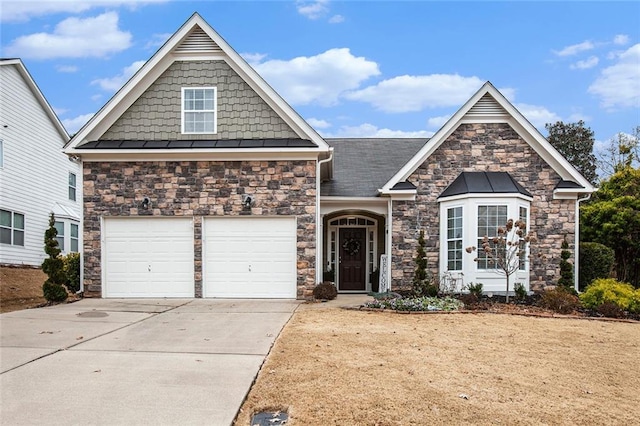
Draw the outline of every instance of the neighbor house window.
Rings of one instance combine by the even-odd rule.
[[[182,88],[182,133],[191,134],[213,134],[217,132],[217,111],[216,88],[212,87],[207,87],[203,88]]]
[[[495,269],[496,267],[495,263],[490,261],[488,257],[482,249],[483,240],[485,236],[489,238],[498,236],[498,227],[504,227],[507,221],[507,205],[501,205],[494,206],[486,205],[479,205],[477,212],[477,242],[478,252],[477,269]]]
[[[462,270],[462,261],[463,237],[462,233],[463,229],[463,224],[462,207],[447,208],[447,271],[458,271]]]
[[[76,176],[75,174],[70,172],[69,175],[68,191],[69,195],[69,200],[76,201]]]
[[[78,252],[79,244],[79,228],[78,224],[71,223],[70,226],[70,251],[73,252]]]
[[[57,234],[56,239],[58,242],[58,246],[61,251],[65,251],[64,238],[64,222],[58,221],[57,220],[54,224],[55,229],[57,230]]]
[[[0,243],[20,246],[24,246],[24,236],[25,222],[24,215],[22,214],[6,210],[0,210]]]

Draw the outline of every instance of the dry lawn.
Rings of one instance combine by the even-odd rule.
[[[42,285],[48,277],[40,269],[28,268],[0,267],[0,313],[36,307],[46,303],[46,301],[43,296]]]
[[[252,413],[267,410],[286,410],[290,416],[289,425],[321,425],[537,424],[640,424],[640,324],[568,319],[535,318],[497,314],[459,314],[413,315],[333,309],[310,309],[304,304],[297,311],[276,342],[236,420],[236,425],[249,425]]]

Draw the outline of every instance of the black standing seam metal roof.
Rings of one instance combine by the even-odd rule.
[[[519,193],[531,197],[532,195],[507,172],[463,172],[440,194],[439,198],[470,193]]]
[[[350,197],[375,197],[379,195],[378,190],[392,178],[424,145],[429,140],[425,138],[326,138],[325,141],[334,148],[333,180],[321,183],[321,196]]]
[[[573,181],[564,180],[560,180],[556,186],[555,188],[558,189],[583,189],[585,188],[581,185]]]
[[[234,140],[157,140],[153,141],[139,140],[105,140],[91,141],[77,147],[77,149],[151,149],[215,149],[238,148],[242,149],[253,148],[315,148],[318,146],[311,141],[303,139],[236,139]]]

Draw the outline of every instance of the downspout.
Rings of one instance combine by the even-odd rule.
[[[388,291],[391,291],[392,284],[391,280],[392,272],[392,258],[391,254],[392,250],[393,223],[393,218],[392,216],[393,212],[392,207],[393,200],[390,196],[388,202],[387,225],[387,247],[386,251],[387,261],[387,279]]]
[[[579,198],[576,199],[576,208],[575,231],[574,240],[575,238],[574,247],[574,256],[575,260],[574,265],[574,288],[576,292],[579,292],[579,248],[580,216],[580,202],[587,201],[592,197],[590,192],[586,197],[581,199]]]
[[[322,282],[322,273],[323,269],[322,260],[322,247],[321,242],[322,230],[320,206],[321,173],[321,165],[333,160],[334,147],[329,147],[329,157],[323,160],[319,160],[317,163],[316,172],[316,269],[316,284]]]

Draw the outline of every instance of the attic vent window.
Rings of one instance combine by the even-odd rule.
[[[182,134],[215,134],[217,131],[217,91],[215,87],[197,87],[193,88],[182,88]]]

